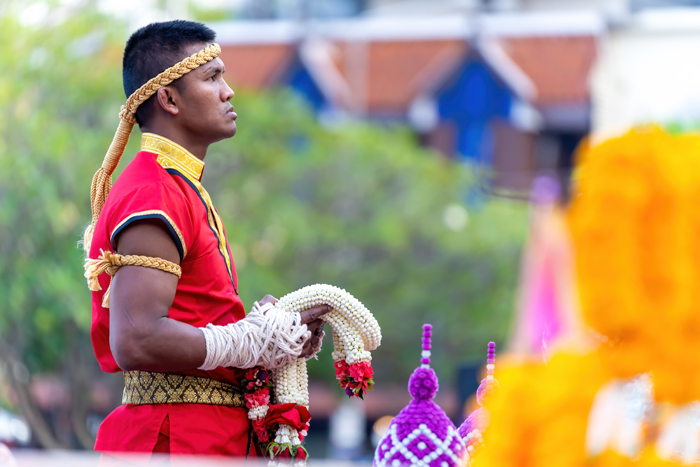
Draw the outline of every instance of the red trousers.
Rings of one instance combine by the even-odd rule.
[[[168,459],[168,454],[181,455],[199,455],[235,457],[257,456],[256,448],[251,447],[250,425],[246,409],[227,407],[192,404],[156,404],[139,406],[125,405],[119,407],[103,421],[99,429],[95,449],[103,453],[99,467],[113,467],[129,465],[151,466]]]
[[[157,455],[152,457],[151,458],[147,465],[151,466],[164,465],[168,464],[170,449],[170,423],[169,416],[166,416],[160,428],[157,440],[152,453]],[[124,460],[107,454],[101,454],[100,467],[116,467],[125,464]]]

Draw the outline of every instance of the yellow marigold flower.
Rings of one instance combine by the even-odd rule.
[[[585,440],[589,414],[596,392],[612,377],[606,370],[605,355],[595,352],[588,355],[560,354],[554,356],[547,365],[536,363],[513,365],[501,364],[499,370],[499,389],[489,401],[488,408],[492,416],[484,446],[472,462],[472,467],[523,467],[527,466],[548,467],[570,467],[586,465]]]
[[[620,467],[624,466],[663,467],[676,465],[659,445],[658,430],[665,430],[668,414],[681,414],[693,404],[682,405],[700,398],[700,230],[700,136],[673,136],[656,127],[647,127],[592,147],[586,143],[581,145],[568,216],[576,257],[576,270],[582,317],[606,341],[595,348],[580,348],[556,353],[546,365],[540,362],[501,364],[499,371],[500,390],[487,402],[492,419],[483,446],[473,460],[472,467]],[[627,378],[644,373],[650,374],[656,406],[654,415],[642,422],[638,451],[633,457],[613,452],[614,446],[603,444],[601,453],[586,452],[587,436],[595,431],[591,410],[602,388],[610,386],[619,377]]]

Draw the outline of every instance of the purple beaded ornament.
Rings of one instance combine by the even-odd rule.
[[[441,408],[432,401],[439,387],[438,379],[430,365],[432,325],[424,324],[423,329],[421,364],[413,373],[409,380],[408,389],[413,399],[392,421],[376,449],[373,465],[379,467],[419,466],[424,467],[462,467],[468,465],[468,457],[466,447],[453,424]]]
[[[483,434],[487,428],[490,422],[490,415],[485,405],[488,399],[497,389],[499,385],[497,381],[494,377],[495,369],[495,343],[490,341],[488,345],[487,364],[487,377],[481,381],[476,393],[476,399],[480,407],[470,414],[458,430],[459,434],[462,438],[471,456],[479,446],[483,444]]]

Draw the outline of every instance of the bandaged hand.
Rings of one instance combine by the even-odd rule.
[[[323,327],[325,322],[319,318],[333,310],[329,305],[322,305],[305,310],[300,313],[301,319],[301,323],[307,325],[307,329],[311,332],[311,336],[304,344],[302,352],[299,356],[308,359],[313,357],[317,358],[316,355],[321,349],[322,341],[325,334]],[[258,302],[260,306],[268,304],[275,305],[278,300],[274,297],[270,295],[266,295],[263,299]]]
[[[320,350],[323,334],[323,321],[318,318],[332,310],[329,306],[323,305],[298,313],[290,313],[273,307],[278,300],[268,295],[254,305],[250,313],[243,320],[223,326],[208,325],[201,329],[205,337],[207,354],[204,363],[197,369],[212,370],[220,366],[225,367],[248,368],[259,366],[270,368],[277,368],[293,361],[300,357],[311,358]]]

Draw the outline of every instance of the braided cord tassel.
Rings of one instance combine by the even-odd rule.
[[[102,165],[94,175],[91,186],[91,203],[92,219],[85,232],[83,244],[86,254],[89,254],[91,244],[95,226],[100,213],[112,186],[112,173],[116,168],[128,142],[134,125],[133,116],[130,119],[126,118],[121,118],[118,128],[108,150]],[[122,106],[122,113],[126,107]]]
[[[130,137],[134,125],[136,121],[134,116],[139,106],[148,99],[160,89],[193,70],[219,56],[222,51],[218,44],[214,43],[197,53],[190,56],[166,70],[150,80],[129,96],[125,105],[121,107],[120,115],[120,123],[102,164],[93,177],[91,188],[91,204],[92,218],[91,223],[84,232],[83,246],[87,255],[89,253],[96,223],[112,186],[112,175],[118,164]]]

